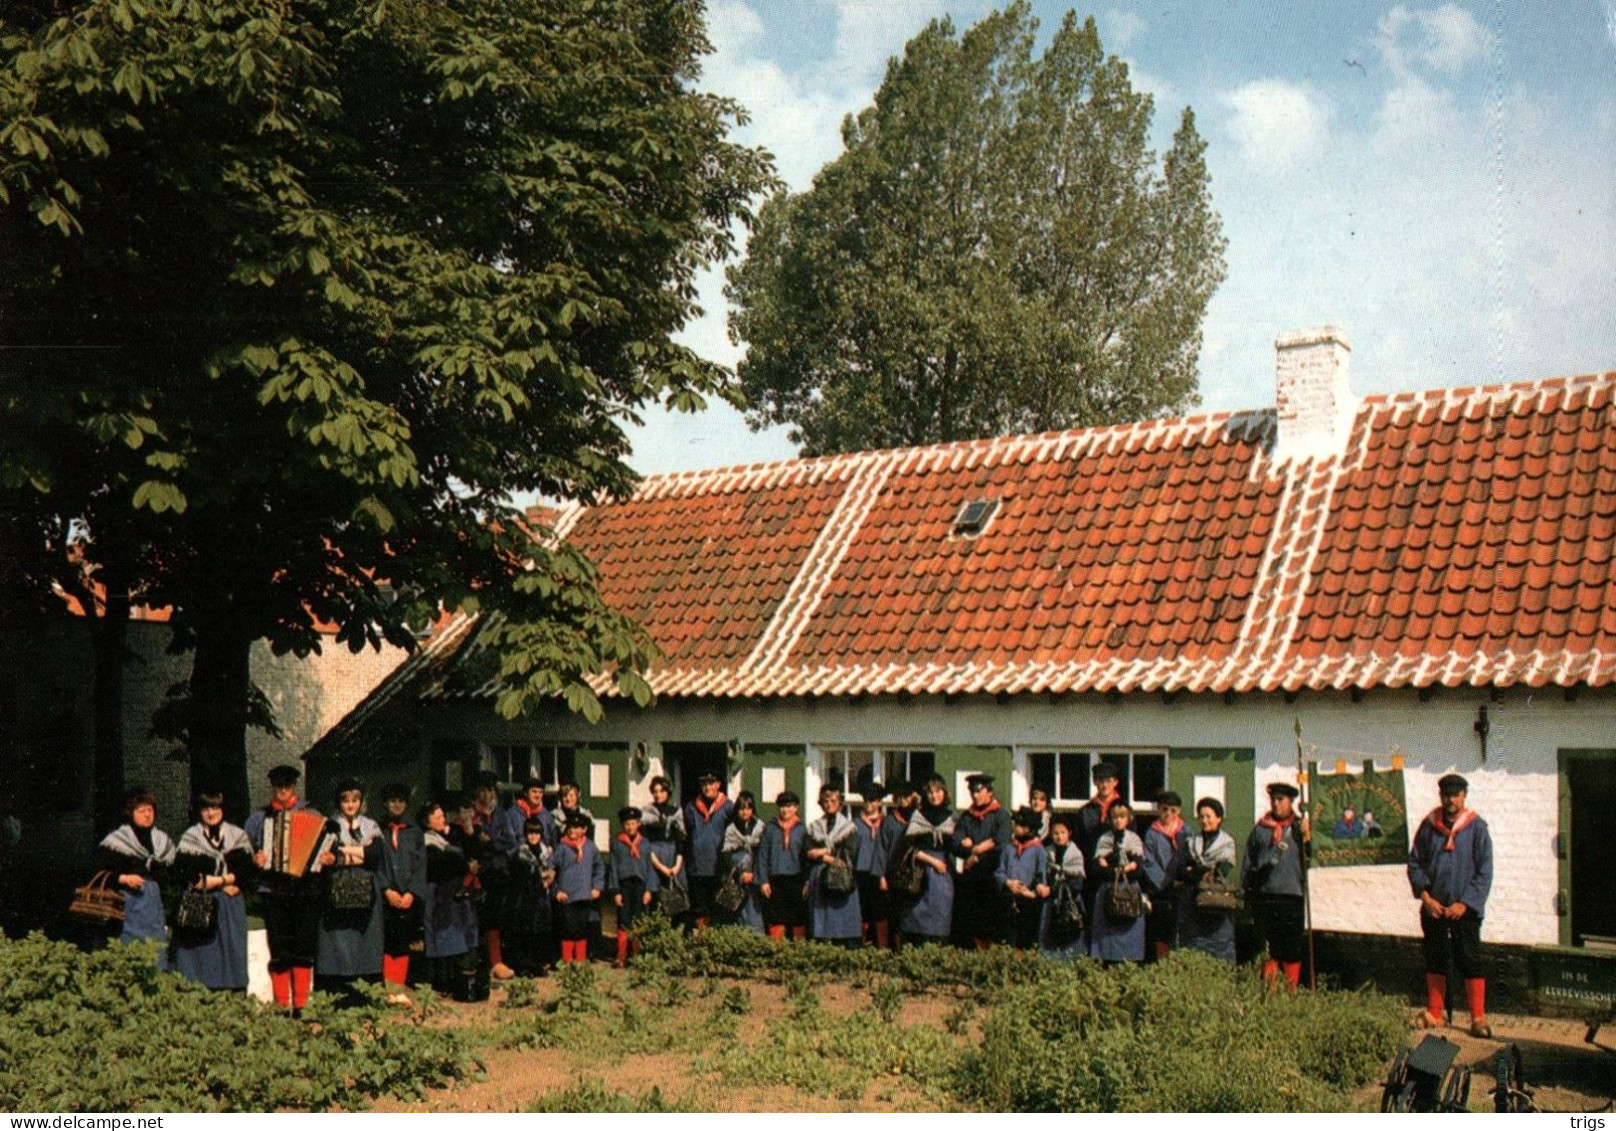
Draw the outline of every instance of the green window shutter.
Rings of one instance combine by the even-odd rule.
[[[583,794],[582,804],[592,812],[597,819],[605,820],[614,834],[617,830],[616,819],[617,810],[625,806],[628,798],[628,764],[630,748],[628,743],[597,743],[575,746],[575,772]],[[595,767],[604,767],[605,782],[596,782],[599,772]],[[595,789],[596,784],[605,784],[606,794],[598,794]]]
[[[1255,752],[1253,748],[1172,748],[1169,752],[1168,780],[1170,789],[1180,794],[1184,804],[1184,818],[1194,826],[1194,807],[1198,799],[1195,789],[1195,778],[1221,777],[1224,782],[1225,829],[1242,849],[1255,821]]]
[[[784,788],[801,796],[805,791],[806,746],[795,744],[768,744],[764,745],[746,745],[742,761],[742,787],[753,794],[757,800],[759,817],[771,820],[777,813],[772,792],[765,796],[763,780],[765,769],[783,771]]]
[[[1012,749],[1008,746],[939,746],[935,748],[935,772],[946,782],[951,805],[960,806],[962,802],[959,774],[977,772],[989,774],[995,778],[994,791],[1001,804],[1008,807],[1010,803],[1013,766]],[[964,805],[969,803],[968,797],[963,797]]]

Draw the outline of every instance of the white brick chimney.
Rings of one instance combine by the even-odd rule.
[[[1278,424],[1274,456],[1278,460],[1305,459],[1339,454],[1345,448],[1356,414],[1357,402],[1350,389],[1350,345],[1342,331],[1330,325],[1321,328],[1283,333],[1275,341]]]

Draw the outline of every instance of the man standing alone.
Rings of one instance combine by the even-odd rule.
[[[1434,1028],[1443,1024],[1449,964],[1464,978],[1471,1019],[1470,1035],[1489,1039],[1493,1035],[1485,1015],[1485,982],[1480,956],[1480,929],[1493,876],[1492,843],[1486,822],[1466,806],[1468,782],[1458,774],[1449,774],[1438,780],[1440,805],[1427,815],[1414,836],[1408,860],[1408,874],[1413,894],[1420,900],[1427,996],[1427,1008],[1413,1020],[1417,1028]]]

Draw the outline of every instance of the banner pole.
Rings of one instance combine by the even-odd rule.
[[[1311,907],[1311,887],[1309,878],[1310,832],[1310,781],[1305,769],[1300,718],[1296,715],[1293,719],[1294,726],[1296,757],[1296,768],[1301,817],[1309,825],[1308,832],[1302,839],[1300,864],[1303,878],[1304,924],[1308,958],[1308,983],[1310,991],[1316,991],[1317,983],[1316,957]]]

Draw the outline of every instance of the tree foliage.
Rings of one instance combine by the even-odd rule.
[[[1032,51],[1038,24],[1018,2],[958,35],[949,20],[934,21],[893,60],[871,106],[843,124],[844,153],[821,170],[807,192],[778,195],[763,207],[744,264],[730,270],[731,338],[748,349],[739,371],[754,426],[789,423],[794,440],[811,454],[1116,422],[1181,410],[1195,403],[1201,319],[1224,270],[1220,222],[1212,209],[1203,143],[1188,109],[1162,162],[1147,144],[1153,100],[1132,87],[1125,64],[1104,53],[1094,23],[1068,14],[1040,57]]]
[[[741,108],[692,89],[707,42],[696,0],[90,0],[55,16],[19,6],[0,32],[0,297],[0,490],[10,511],[90,518],[93,553],[112,557],[139,601],[174,607],[178,643],[198,648],[188,727],[194,773],[238,762],[247,709],[246,654],[255,638],[300,654],[319,649],[323,626],[349,647],[404,644],[444,606],[496,611],[507,714],[556,693],[586,712],[599,711],[584,677],[616,669],[636,694],[653,651],[642,630],[601,603],[591,565],[562,541],[530,537],[507,500],[517,491],[587,501],[631,487],[624,424],[650,403],[696,409],[708,395],[732,396],[728,375],[670,338],[695,312],[694,273],[726,256],[752,197],[774,185],[766,156],[727,140]],[[223,784],[245,790],[231,764]]]

